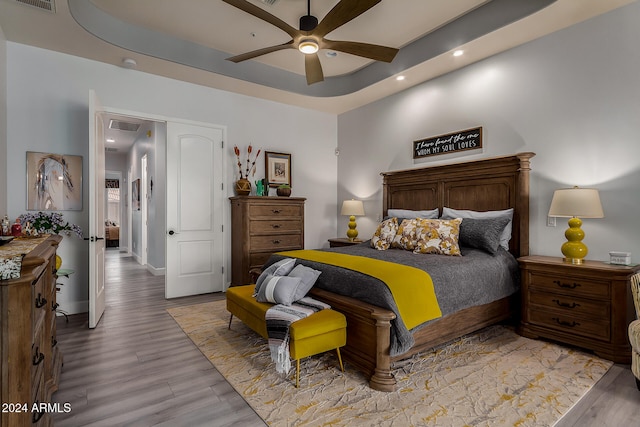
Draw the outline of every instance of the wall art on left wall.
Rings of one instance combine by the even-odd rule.
[[[53,210],[57,211],[72,210],[82,210],[82,156],[34,152],[27,152],[27,210],[36,210],[40,211]]]

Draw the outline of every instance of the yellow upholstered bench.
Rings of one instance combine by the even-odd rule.
[[[291,324],[289,348],[291,358],[296,361],[296,388],[299,384],[300,359],[335,349],[337,353],[341,371],[344,371],[339,348],[346,344],[346,319],[344,315],[331,309],[324,309]],[[226,303],[227,309],[231,314],[229,322],[229,329],[234,315],[250,328],[268,340],[265,318],[265,313],[273,304],[259,302],[253,297],[254,285],[230,287],[226,294]]]

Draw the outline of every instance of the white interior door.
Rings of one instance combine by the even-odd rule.
[[[88,167],[89,173],[89,253],[89,328],[95,328],[103,315],[105,308],[104,266],[105,244],[104,236],[105,230],[105,162],[104,139],[104,126],[100,113],[103,109],[94,91],[90,89],[89,98],[89,163]]]
[[[224,283],[223,264],[224,253],[222,228],[225,197],[223,191],[223,154],[222,150],[223,130],[219,128],[212,128],[173,122],[167,122],[167,219],[165,297],[169,298],[222,291]]]

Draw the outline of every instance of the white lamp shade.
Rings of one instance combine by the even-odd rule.
[[[357,216],[361,216],[365,214],[363,204],[363,202],[358,200],[344,200],[342,206],[341,211],[341,215]]]
[[[573,188],[560,189],[555,191],[553,197],[549,211],[548,216],[561,217],[598,218],[603,218],[604,215],[598,191],[598,189],[573,187]]]

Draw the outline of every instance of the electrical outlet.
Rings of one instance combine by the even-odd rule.
[[[550,227],[556,227],[556,217],[552,216],[548,216],[547,219],[547,226]]]

